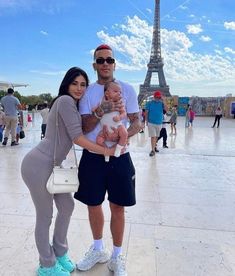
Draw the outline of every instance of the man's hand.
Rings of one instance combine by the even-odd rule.
[[[104,116],[103,115],[103,114],[108,113],[115,111],[116,111],[120,112],[124,106],[122,101],[121,98],[117,101],[107,100],[104,99],[101,103],[101,104],[92,110],[100,117]]]

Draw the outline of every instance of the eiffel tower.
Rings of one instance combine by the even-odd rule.
[[[155,0],[155,13],[154,20],[153,33],[151,49],[150,60],[148,64],[148,68],[144,84],[140,85],[139,95],[138,96],[138,101],[140,105],[146,98],[147,98],[152,95],[154,91],[159,90],[162,92],[162,95],[167,97],[171,96],[170,92],[169,91],[169,87],[166,83],[166,82],[163,70],[163,64],[164,66],[163,60],[161,56],[161,52],[160,31],[160,0]],[[151,80],[153,72],[158,74],[158,78],[159,84],[151,84]]]

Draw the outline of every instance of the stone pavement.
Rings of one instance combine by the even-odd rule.
[[[168,136],[168,143],[169,149],[164,149],[160,146],[160,153],[153,157],[149,157],[150,143],[147,133],[137,135],[131,139],[131,154],[136,168],[137,184],[136,182],[137,203],[135,207],[126,208],[126,223],[124,245],[124,253],[127,257],[128,276],[235,276],[235,119],[222,119],[221,128],[211,128],[213,118],[196,118],[192,129],[184,129],[184,118],[179,118],[177,126],[178,130],[177,136]],[[29,193],[20,176],[20,166],[23,156],[35,145],[40,141],[40,114],[36,114],[35,121],[26,128],[26,138],[20,141],[20,145],[16,147],[9,146],[4,147],[0,146],[0,276],[28,276],[35,275],[35,270],[38,265],[38,257],[34,242],[34,234],[35,212]],[[86,206],[76,202],[69,230],[70,254],[75,261],[79,260],[90,245],[92,240],[87,214]],[[105,265],[98,264],[88,272],[74,272],[70,275],[99,276],[112,276]],[[112,243],[109,228],[110,215],[107,200],[104,205],[105,219],[104,239],[107,247],[111,249]],[[77,156],[81,156],[81,149],[77,147]]]

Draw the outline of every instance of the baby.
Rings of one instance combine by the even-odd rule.
[[[104,114],[101,119],[100,122],[102,129],[99,133],[96,139],[97,144],[102,145],[102,146],[105,144],[106,140],[105,141],[104,126],[108,127],[108,131],[113,132],[113,128],[117,129],[119,138],[118,142],[116,146],[115,155],[116,157],[120,157],[121,151],[125,146],[127,142],[128,134],[127,130],[123,124],[122,121],[127,115],[125,110],[124,107],[119,111],[120,112],[116,111]],[[119,101],[121,96],[121,89],[120,85],[116,82],[112,81],[105,84],[104,89],[104,96],[106,100]],[[109,156],[105,156],[105,161],[108,162],[109,160]]]

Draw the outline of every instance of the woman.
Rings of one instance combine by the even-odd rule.
[[[215,112],[215,118],[214,123],[212,127],[213,129],[215,126],[217,121],[217,128],[219,128],[220,124],[220,120],[222,117],[222,110],[220,106],[218,106]]]
[[[53,168],[54,144],[57,140],[56,161],[59,165],[63,161],[74,143],[90,151],[105,155],[114,155],[114,148],[111,149],[100,146],[90,141],[83,135],[81,125],[81,118],[77,108],[79,100],[84,94],[89,82],[86,72],[79,68],[73,66],[66,74],[60,86],[58,95],[53,102],[47,121],[47,129],[45,137],[40,143],[25,156],[22,162],[21,170],[23,179],[29,190],[36,210],[36,215],[35,238],[39,256],[40,265],[37,271],[38,276],[50,275],[63,276],[67,276],[74,270],[75,266],[68,256],[67,233],[71,215],[74,208],[74,202],[71,193],[50,195],[46,188],[46,184]],[[51,223],[53,212],[53,199],[58,211],[56,219],[52,245],[50,245],[49,236],[49,230]],[[56,113],[58,110],[58,135],[56,140]]]
[[[169,134],[173,135],[176,135],[177,133],[176,127],[177,121],[177,107],[176,105],[172,107],[172,113],[170,119],[171,129],[171,133]]]

